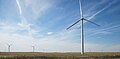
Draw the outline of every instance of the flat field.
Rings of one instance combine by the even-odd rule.
[[[0,52],[0,59],[120,59],[120,52],[87,52],[83,55],[80,54],[80,52],[70,52],[64,53],[66,52],[62,53],[64,52],[55,52],[51,53],[47,52],[49,53],[45,52],[46,53],[42,52]]]

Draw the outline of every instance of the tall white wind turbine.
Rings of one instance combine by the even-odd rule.
[[[81,21],[81,54],[84,54],[84,23],[83,25],[84,21],[84,20],[98,26],[101,26],[91,21],[84,18],[83,13],[82,6],[82,2],[83,1],[79,0],[80,10],[80,16],[81,18],[71,25],[65,30],[67,30],[74,26],[76,24]]]

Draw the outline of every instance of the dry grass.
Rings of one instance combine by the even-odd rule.
[[[0,59],[28,59],[26,58],[31,59],[61,59],[59,58],[64,59],[105,59],[103,58],[108,59],[120,59],[120,52],[87,52],[83,55],[82,56],[79,52],[75,52],[63,53],[56,53],[58,52],[50,53],[36,52],[9,52],[11,53],[5,52],[0,52]]]

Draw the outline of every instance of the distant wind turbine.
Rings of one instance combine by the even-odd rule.
[[[11,44],[7,44],[8,48],[8,52],[11,52]]]
[[[35,46],[32,46],[32,49],[34,53],[35,51]]]
[[[81,54],[84,54],[84,26],[83,25],[84,21],[86,21],[98,26],[101,26],[91,21],[84,18],[83,15],[82,4],[81,0],[79,0],[80,10],[80,14],[81,18],[71,25],[65,30],[67,30],[74,26],[76,24],[81,21]]]

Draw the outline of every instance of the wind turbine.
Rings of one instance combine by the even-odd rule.
[[[32,46],[32,49],[34,53],[35,51],[35,46]]]
[[[11,52],[11,44],[7,44],[8,46],[8,52]]]
[[[75,25],[79,22],[81,21],[81,54],[84,54],[84,23],[83,25],[84,21],[85,21],[89,22],[95,25],[99,26],[101,26],[91,21],[84,18],[83,15],[82,5],[82,1],[80,0],[79,0],[80,10],[80,16],[81,18],[71,25],[65,30],[67,30],[74,26]]]

